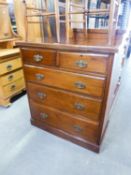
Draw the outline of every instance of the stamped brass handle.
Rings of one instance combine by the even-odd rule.
[[[42,74],[37,74],[35,75],[37,80],[41,80],[44,79],[45,76]]]
[[[12,75],[11,74],[8,78],[9,81],[13,79],[15,77]]]
[[[81,110],[81,111],[85,109],[85,106],[83,104],[79,103],[75,103],[74,107],[76,108],[74,109],[80,110]]]
[[[86,61],[82,60],[78,60],[77,62],[76,60],[76,64],[75,62],[76,66],[78,66],[80,68],[86,68],[87,66],[88,65]]]
[[[78,125],[74,125],[73,127],[76,132],[80,132],[84,129],[82,128]]]
[[[85,89],[86,87],[87,86],[83,83],[81,82],[77,82],[73,84],[79,89]]]
[[[40,113],[40,117],[43,119],[47,119],[48,118],[48,114],[44,113]]]
[[[47,95],[45,93],[39,92],[38,91],[37,95],[41,100],[45,99]]]
[[[13,84],[10,88],[11,91],[15,90],[16,86],[14,85]]]
[[[41,62],[43,60],[43,56],[38,54],[33,56],[35,62]]]
[[[7,67],[6,67],[9,72],[13,67],[12,65],[11,65],[7,65]]]

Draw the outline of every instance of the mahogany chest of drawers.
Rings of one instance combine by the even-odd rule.
[[[22,63],[20,55],[20,53],[19,49],[4,49],[0,50],[0,86],[0,105],[6,107],[10,105],[10,99],[15,95],[19,93],[23,90],[25,89],[25,85],[23,72],[22,67]]]
[[[26,46],[26,44],[19,44],[21,48],[21,52],[23,60],[26,83],[31,113],[31,122],[32,124],[61,137],[71,141],[86,148],[90,149],[96,152],[99,152],[101,143],[108,121],[109,112],[113,99],[113,94],[115,90],[118,78],[114,83],[112,79],[113,75],[113,69],[115,51],[110,50],[104,51],[102,49],[93,51],[73,48],[61,48],[57,46],[51,47],[45,47],[45,44],[42,48],[36,45]]]

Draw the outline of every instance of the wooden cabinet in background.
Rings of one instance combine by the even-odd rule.
[[[20,58],[20,53],[19,49],[2,49],[4,50],[0,50],[0,83],[1,81],[0,88],[0,105],[5,107],[10,105],[10,100],[14,95],[18,94],[25,89],[24,76],[23,77],[22,63],[21,56]]]

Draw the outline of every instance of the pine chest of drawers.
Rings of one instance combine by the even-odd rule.
[[[0,105],[5,107],[10,105],[10,99],[15,95],[19,93],[24,89],[25,89],[25,85],[23,72],[22,67],[22,61],[20,56],[20,52],[19,49],[4,49],[0,50],[0,83],[1,81],[0,90]]]
[[[76,48],[71,46],[60,47],[58,43],[58,45],[49,45],[43,44],[42,48],[36,44],[32,44],[20,43],[22,58],[23,58],[24,70],[31,113],[31,123],[34,125],[54,134],[71,141],[84,147],[92,150],[98,153],[100,148],[101,143],[108,121],[109,112],[113,99],[113,93],[115,90],[115,86],[111,84],[118,84],[117,80],[112,83],[113,65],[114,63],[115,51],[111,49],[104,50],[103,48],[99,49],[93,50],[85,48]]]

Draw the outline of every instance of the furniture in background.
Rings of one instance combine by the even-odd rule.
[[[33,28],[37,23],[37,28],[36,32],[38,32],[35,38],[39,41],[42,39],[46,42],[45,34],[48,34],[46,39],[52,38],[52,42],[53,42],[54,36],[51,36],[50,32],[51,30],[50,18],[53,18],[55,21],[53,28],[56,28],[55,31],[55,41],[59,43],[61,40],[62,36],[59,35],[61,35],[60,28],[61,23],[65,23],[66,38],[67,42],[72,38],[70,37],[74,37],[74,33],[72,29],[73,28],[84,29],[82,30],[86,31],[84,37],[87,37],[88,32],[90,28],[90,23],[91,25],[90,18],[94,15],[97,21],[97,16],[98,17],[105,16],[108,21],[106,27],[108,31],[108,43],[111,44],[115,41],[113,39],[117,27],[118,17],[119,16],[114,14],[118,14],[118,12],[120,0],[108,1],[103,1],[106,5],[101,8],[100,3],[96,2],[100,0],[89,1],[85,0],[80,1],[63,1],[57,0],[53,1],[49,0],[49,1],[45,0],[37,1],[33,1],[32,5],[30,8],[27,4],[31,2],[28,0],[27,1],[28,3],[25,2],[26,16],[25,14],[26,22],[26,38],[29,42],[30,38],[30,33],[32,33]],[[48,21],[48,25],[46,22],[46,25],[48,29],[49,30],[45,31],[45,20]],[[96,3],[96,9],[92,4]],[[100,24],[98,24],[102,22],[97,23],[97,25],[101,27]],[[109,6],[109,1],[110,3],[110,9]],[[63,32],[62,35],[64,35]],[[59,13],[62,12],[64,13]],[[64,18],[65,20],[62,19]]]
[[[13,96],[18,94],[24,90],[25,90],[24,76],[23,75],[22,63],[20,55],[19,49],[2,49],[4,50],[0,50],[0,86],[0,106],[4,106],[7,107],[11,105],[10,101]]]
[[[69,1],[46,1],[42,0],[43,4],[47,2],[48,12],[44,5],[41,6],[36,0],[36,7],[30,7],[26,3],[26,11],[31,11],[26,13],[27,35],[26,41],[17,42],[17,46],[21,47],[21,52],[24,66],[24,70],[31,113],[31,123],[36,126],[70,141],[99,153],[100,148],[109,120],[110,111],[114,100],[119,89],[122,71],[122,63],[124,52],[124,45],[126,41],[126,37],[124,37],[124,31],[118,29],[118,21],[120,1],[116,0],[104,1],[107,5],[102,8],[95,9],[89,6],[89,1],[72,0]],[[88,19],[91,15],[108,16],[107,29],[100,28],[96,29],[90,28],[90,20]],[[38,37],[30,38],[30,28],[36,21],[41,33]],[[45,21],[49,20],[48,26],[50,29],[52,37],[50,39],[48,33],[44,26]],[[55,10],[53,2],[57,3],[57,11]],[[59,24],[57,30],[53,24]],[[96,22],[99,23],[100,19]]]
[[[20,39],[17,34],[13,31],[10,20],[8,8],[9,4],[4,0],[0,0],[0,20],[1,24],[0,29],[0,83],[1,81],[0,88],[0,106],[2,106],[6,107],[11,105],[10,100],[11,102],[11,98],[18,94],[20,94],[25,88],[24,77],[22,67],[22,62],[20,54],[20,50],[17,48],[13,48],[16,47],[15,42],[19,40],[21,40]]]

